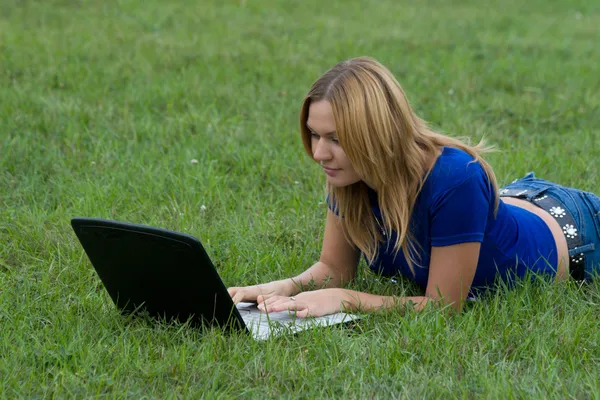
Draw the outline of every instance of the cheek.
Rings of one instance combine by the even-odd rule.
[[[339,152],[335,155],[338,157],[338,161],[337,165],[343,169],[345,178],[349,179],[353,182],[360,179],[353,166],[351,162],[343,150],[342,151],[340,147]]]
[[[352,165],[350,161],[344,151],[339,147],[338,146],[335,152],[335,157],[337,158],[339,166],[342,168],[347,169],[352,169]]]
[[[318,142],[319,141],[314,138],[311,138],[310,141],[311,151],[314,157],[316,147]]]

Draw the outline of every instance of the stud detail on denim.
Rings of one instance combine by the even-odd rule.
[[[557,206],[550,208],[550,211],[551,215],[557,218],[562,218],[566,215],[566,211],[562,208]]]
[[[538,202],[547,198],[548,197],[547,195],[543,195],[543,196],[535,198],[534,201]]]
[[[577,236],[577,230],[574,226],[570,224],[566,224],[563,228],[563,231],[567,238],[573,238]]]

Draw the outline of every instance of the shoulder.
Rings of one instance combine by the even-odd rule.
[[[448,147],[444,147],[442,152],[436,161],[424,185],[429,186],[435,193],[444,192],[469,181],[475,180],[488,181],[487,175],[479,162],[476,161],[471,155],[464,151],[456,148]]]
[[[490,202],[494,201],[493,187],[483,166],[469,154],[457,148],[445,147],[442,153],[438,158],[430,174],[424,184],[421,193],[422,197],[432,208],[452,202],[457,202],[466,204],[476,199],[480,202]]]

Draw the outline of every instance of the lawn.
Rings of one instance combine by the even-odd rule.
[[[84,216],[114,219],[180,231],[200,237],[227,286],[251,284],[295,275],[318,260],[326,211],[323,174],[303,152],[298,126],[299,105],[313,81],[338,61],[361,55],[371,55],[390,68],[403,86],[415,110],[436,128],[452,136],[484,137],[500,150],[487,156],[502,185],[533,170],[540,177],[600,194],[600,4],[596,1],[365,1],[196,1],[4,0],[0,6],[0,397],[7,398],[326,398],[337,397],[360,398],[600,398],[600,283],[523,284],[480,299],[456,317],[437,310],[403,315],[395,311],[370,316],[352,327],[324,329],[257,342],[245,335],[226,335],[217,329],[201,332],[184,325],[166,326],[119,315],[70,228],[70,217]],[[380,294],[417,293],[413,285],[380,279],[361,264],[355,288]]]

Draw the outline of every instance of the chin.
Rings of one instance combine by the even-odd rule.
[[[339,188],[348,186],[353,184],[359,181],[353,180],[344,179],[340,177],[327,177],[327,182],[331,185]]]

